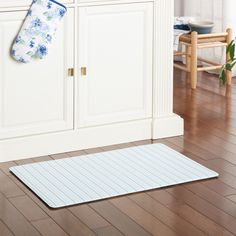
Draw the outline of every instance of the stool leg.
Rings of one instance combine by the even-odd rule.
[[[232,40],[232,30],[233,29],[229,28],[227,30],[227,44],[229,45]],[[231,85],[232,76],[232,72],[227,70],[226,69],[226,74],[227,84],[230,85]],[[226,59],[226,63],[230,60],[230,56],[231,55],[227,54]]]
[[[196,32],[192,32],[191,35],[191,55],[190,66],[191,82],[191,87],[192,89],[196,89],[197,81],[197,43],[198,33]]]
[[[186,63],[187,71],[190,72],[191,58],[191,46],[186,45],[185,54],[186,52]]]

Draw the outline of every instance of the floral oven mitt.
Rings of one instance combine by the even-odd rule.
[[[65,14],[67,10],[65,6],[54,0],[33,0],[31,7],[27,14],[26,18],[14,42],[11,50],[11,54],[13,58],[19,62],[25,63],[29,63],[32,58],[38,58],[43,59],[48,53],[48,48],[51,43],[54,36],[61,20]]]

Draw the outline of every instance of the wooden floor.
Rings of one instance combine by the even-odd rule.
[[[138,142],[115,146],[42,157],[38,158],[0,164],[0,236],[16,235],[23,236],[57,236],[72,235],[76,236],[83,235],[87,236],[92,235],[110,236],[129,235],[137,236],[150,235],[170,236],[177,235],[182,236],[219,235],[236,235],[236,87],[235,83],[231,88],[220,87],[216,77],[203,74],[199,76],[198,89],[193,92],[190,88],[190,83],[185,73],[175,70],[174,111],[185,118],[185,136],[166,139],[157,141],[168,145],[204,165],[220,173],[219,179],[205,181],[132,195],[58,210],[50,210],[32,193],[14,177],[8,172],[8,168],[13,165],[62,158],[66,157],[148,143],[152,141]]]

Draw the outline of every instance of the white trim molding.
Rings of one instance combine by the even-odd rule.
[[[153,120],[153,129],[152,138],[154,139],[158,139],[162,138],[178,136],[183,135],[184,131],[184,124],[183,119],[179,116],[175,114],[171,115],[173,116],[165,117],[160,117]]]
[[[173,136],[183,135],[183,119],[173,113],[173,46],[173,34],[174,0],[161,0],[155,1],[154,24],[154,65],[153,98],[153,139],[162,138]]]

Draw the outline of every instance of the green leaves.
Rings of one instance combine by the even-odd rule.
[[[231,64],[227,63],[225,68],[227,69],[225,70],[231,71],[232,69]]]
[[[231,71],[233,69],[236,64],[236,60],[234,58],[234,61],[231,65]]]
[[[233,39],[227,47],[226,52],[228,54],[230,50],[230,49],[232,46],[234,42],[234,41]]]
[[[233,45],[229,48],[229,52],[231,61],[235,60],[234,59],[235,49],[235,44],[231,44]]]
[[[221,69],[219,79],[220,77],[220,82],[224,85],[226,82],[226,72],[225,67],[222,67]]]
[[[235,51],[235,45],[236,39],[235,39],[230,42],[230,43],[227,47],[226,51],[226,55],[229,55],[230,59],[227,62],[227,63],[222,66],[219,77],[220,81],[223,85],[225,84],[227,80],[226,75],[227,75],[227,71],[230,71],[230,73],[236,64]]]

